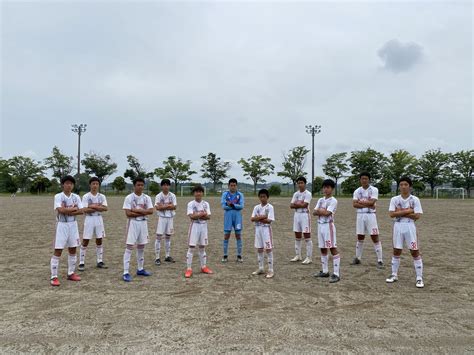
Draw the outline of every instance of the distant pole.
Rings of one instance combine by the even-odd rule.
[[[314,174],[315,170],[315,166],[314,161],[315,161],[314,144],[315,135],[320,133],[321,131],[321,125],[307,125],[305,127],[306,129],[306,133],[310,134],[312,137],[312,173],[311,178],[312,192],[313,194],[315,190],[314,187],[314,178],[315,178]]]
[[[78,143],[77,164],[77,181],[76,185],[78,189],[80,186],[80,161],[81,137],[82,133],[86,132],[86,130],[87,124],[75,124],[71,125],[71,130],[76,133],[78,134]]]

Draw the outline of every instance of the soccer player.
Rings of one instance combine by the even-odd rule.
[[[312,194],[306,189],[306,177],[298,177],[297,181],[298,191],[295,192],[290,203],[290,208],[295,210],[293,230],[295,234],[295,248],[296,256],[289,261],[294,262],[301,261],[302,239],[303,235],[306,243],[306,257],[302,264],[311,264],[312,260],[313,244],[311,238],[311,221],[309,207],[312,198]]]
[[[194,200],[189,202],[187,206],[187,215],[191,220],[189,228],[188,237],[187,266],[185,273],[185,278],[189,278],[193,275],[192,266],[193,254],[196,246],[199,246],[199,255],[201,268],[201,272],[207,274],[213,274],[213,272],[207,265],[207,257],[205,248],[208,244],[208,234],[207,223],[210,218],[211,213],[209,203],[201,199],[204,192],[203,186],[198,185],[192,188],[192,192],[194,196]]]
[[[59,286],[60,284],[58,277],[59,262],[63,249],[67,247],[69,252],[68,259],[68,274],[67,279],[73,281],[80,281],[81,279],[75,272],[76,264],[77,260],[76,249],[80,244],[78,226],[76,216],[83,213],[82,208],[83,208],[80,197],[76,194],[72,193],[75,185],[75,180],[72,176],[68,175],[61,179],[62,192],[55,195],[54,200],[54,209],[57,213],[56,218],[56,232],[54,246],[54,252],[50,262],[51,272],[51,286]]]
[[[126,233],[126,247],[123,258],[124,269],[123,276],[123,281],[128,282],[133,281],[129,271],[131,255],[135,244],[137,245],[137,276],[151,276],[151,273],[144,269],[144,250],[145,246],[148,242],[148,226],[147,222],[148,216],[153,214],[153,206],[151,198],[147,195],[143,193],[145,183],[143,178],[138,177],[133,180],[134,192],[128,195],[125,199],[123,206],[125,213],[128,218]]]
[[[173,263],[176,261],[170,256],[171,244],[171,237],[174,233],[174,219],[177,202],[176,195],[169,191],[171,184],[170,179],[163,179],[160,184],[162,190],[155,198],[155,209],[157,210],[158,220],[155,245],[155,252],[156,256],[155,263],[157,266],[161,265],[160,255],[162,238],[165,234],[165,260],[163,261]]]
[[[319,199],[312,214],[318,217],[318,247],[320,248],[321,254],[322,271],[321,271],[313,276],[325,278],[330,277],[330,283],[334,283],[340,281],[340,256],[337,249],[336,234],[336,229],[334,225],[334,217],[337,207],[337,200],[332,195],[335,185],[334,181],[330,179],[325,179],[322,184],[324,197]],[[328,268],[328,248],[333,256],[333,274],[330,276]]]
[[[89,241],[95,234],[96,242],[96,264],[98,268],[107,268],[103,260],[103,247],[102,242],[105,235],[104,222],[103,224],[102,212],[108,211],[107,202],[105,195],[99,193],[100,181],[97,177],[92,177],[89,181],[90,192],[85,194],[82,199],[83,211],[85,215],[83,236],[80,251],[80,259],[78,269],[80,271],[85,271],[85,263],[86,253]]]
[[[243,262],[242,255],[242,210],[244,207],[244,195],[238,191],[237,179],[231,178],[228,183],[229,190],[223,193],[221,199],[221,205],[224,210],[224,229],[223,252],[222,262],[228,262],[228,245],[232,230],[234,230],[236,241],[237,262]]]
[[[402,176],[399,182],[400,195],[396,196],[391,199],[389,209],[390,217],[394,219],[393,234],[392,274],[386,280],[387,283],[395,283],[398,279],[398,271],[400,264],[400,257],[405,243],[410,250],[413,259],[416,276],[416,287],[420,288],[424,288],[423,275],[423,265],[419,247],[415,223],[420,217],[423,212],[420,201],[418,197],[411,195],[410,190],[413,184],[411,179],[406,176]]]
[[[370,184],[371,175],[367,172],[362,172],[359,176],[361,186],[354,191],[353,196],[353,207],[357,209],[356,234],[357,232],[356,252],[355,257],[351,265],[356,265],[361,264],[361,260],[365,236],[366,235],[370,235],[373,242],[375,251],[377,258],[377,268],[382,269],[384,268],[382,249],[381,243],[379,239],[379,232],[376,215],[376,204],[378,197],[378,189]]]
[[[273,247],[272,230],[271,223],[275,220],[274,213],[274,209],[272,205],[268,203],[269,193],[267,189],[262,189],[258,192],[258,196],[261,203],[255,206],[252,213],[251,221],[255,223],[255,248],[257,249],[258,259],[258,270],[252,273],[252,275],[257,275],[264,274],[264,251],[266,252],[268,264],[268,271],[265,278],[271,278],[274,276],[273,261],[273,253],[272,251]]]

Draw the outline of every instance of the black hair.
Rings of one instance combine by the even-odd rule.
[[[335,187],[335,182],[331,179],[327,179],[323,181],[322,186],[322,187],[329,186],[334,189]]]
[[[100,186],[101,183],[99,178],[94,176],[95,177],[91,177],[89,180],[89,185],[93,182],[95,181],[99,183]]]
[[[135,177],[137,178],[133,179],[133,186],[134,186],[139,182],[141,182],[145,184],[145,180],[141,177]]]
[[[301,176],[297,178],[296,182],[298,183],[299,181],[303,181],[306,185],[307,181],[306,178],[303,176]]]
[[[258,192],[258,196],[262,195],[263,194],[267,196],[268,199],[269,195],[269,191],[266,189],[260,189]]]
[[[166,185],[171,186],[171,183],[169,179],[165,178],[166,179],[161,180],[160,186]]]
[[[238,179],[232,178],[228,181],[228,185],[231,185],[229,184],[233,183],[237,184],[238,183],[237,180]]]
[[[61,185],[62,185],[66,182],[68,181],[73,183],[75,186],[76,182],[76,181],[74,177],[70,175],[67,175],[61,178]]]
[[[413,182],[411,178],[407,176],[402,176],[399,181],[399,184],[403,181],[408,183],[410,187],[413,186]]]
[[[196,192],[200,192],[204,193],[204,189],[201,185],[197,185],[192,188],[192,193],[194,194]]]
[[[369,172],[365,171],[361,172],[359,175],[359,179],[363,177],[364,176],[365,176],[369,178],[370,181],[371,177],[371,176]]]

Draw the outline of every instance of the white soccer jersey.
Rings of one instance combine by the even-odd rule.
[[[311,201],[312,197],[311,193],[306,190],[302,192],[298,191],[294,193],[292,198],[291,203],[294,203],[298,201],[308,203],[308,207]],[[298,208],[294,211],[300,213],[309,212],[308,208]]]
[[[123,208],[124,209],[142,209],[146,210],[152,208],[153,208],[152,200],[151,199],[148,195],[144,194],[143,193],[139,196],[134,193],[132,193],[125,197]],[[132,217],[133,219],[138,220],[146,220],[149,218],[146,216],[141,216],[139,217]]]
[[[423,213],[420,201],[418,197],[411,195],[406,199],[403,199],[401,195],[399,195],[392,198],[390,202],[389,211],[392,212],[396,211],[398,209],[413,209],[415,214],[416,213],[422,214]],[[406,217],[399,217],[395,218],[395,222],[410,223],[414,223],[414,220]]]
[[[188,202],[187,209],[187,215],[189,216],[197,212],[201,212],[206,211],[207,215],[211,215],[210,207],[209,203],[203,200],[200,203],[195,200]],[[199,219],[197,220],[193,220],[194,223],[205,224],[207,224],[207,220],[203,219]]]
[[[107,201],[105,195],[98,193],[95,195],[92,194],[92,192],[88,192],[83,196],[82,201],[83,207],[86,208],[90,206],[91,205],[97,205],[108,206]],[[103,213],[96,211],[91,213],[86,213],[87,216],[99,216]]]
[[[365,190],[362,186],[356,189],[353,194],[353,200],[367,201],[371,199],[377,200],[378,198],[378,189],[371,185],[366,189]],[[357,208],[357,213],[376,213],[375,204],[373,209],[368,207],[364,208]]]
[[[327,198],[327,199],[324,197],[319,199],[315,207],[315,210],[321,208],[331,212],[331,215],[327,216],[318,216],[318,223],[322,224],[326,223],[330,223],[334,222],[334,217],[337,207],[337,200],[333,197]]]
[[[165,195],[163,192],[161,192],[155,196],[155,205],[166,204],[170,204],[172,202],[173,206],[177,206],[177,200],[175,195],[171,192]],[[175,216],[176,212],[173,210],[166,210],[162,211],[157,211],[157,215],[160,217],[171,218]]]
[[[75,207],[82,209],[83,207],[80,197],[77,194],[71,193],[70,196],[67,196],[62,192],[55,195],[54,200],[54,210],[61,207],[68,207],[66,208]],[[62,214],[58,212],[56,217],[58,222],[71,222],[76,221],[76,216]]]
[[[252,217],[263,216],[267,216],[267,217],[270,221],[274,221],[275,219],[273,206],[268,203],[265,205],[260,204],[255,206],[252,213]],[[262,222],[258,221],[256,223],[255,221],[255,226],[266,226],[264,227],[270,226],[270,224],[266,224]]]

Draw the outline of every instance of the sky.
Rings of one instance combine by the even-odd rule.
[[[167,156],[174,155],[193,162],[192,168],[199,172],[201,156],[213,151],[232,164],[231,175],[243,180],[243,174],[237,160],[258,154],[270,157],[279,172],[283,154],[293,147],[303,145],[311,149],[311,138],[305,131],[305,125],[322,125],[315,142],[316,175],[323,175],[321,166],[330,154],[371,147],[387,154],[396,149],[405,149],[419,156],[426,150],[436,148],[451,152],[473,148],[473,88],[472,27],[473,7],[470,1],[366,2],[278,1],[203,2],[195,1],[102,1],[1,2],[1,94],[0,157],[24,155],[40,160],[48,156],[55,144],[67,155],[77,155],[77,136],[70,129],[71,124],[87,123],[87,130],[82,137],[82,151],[111,155],[121,176],[127,167],[126,155],[135,155],[149,171],[160,166]],[[308,154],[306,170],[311,172],[311,158]],[[267,181],[282,180],[274,174]],[[203,180],[196,174],[193,180]]]

